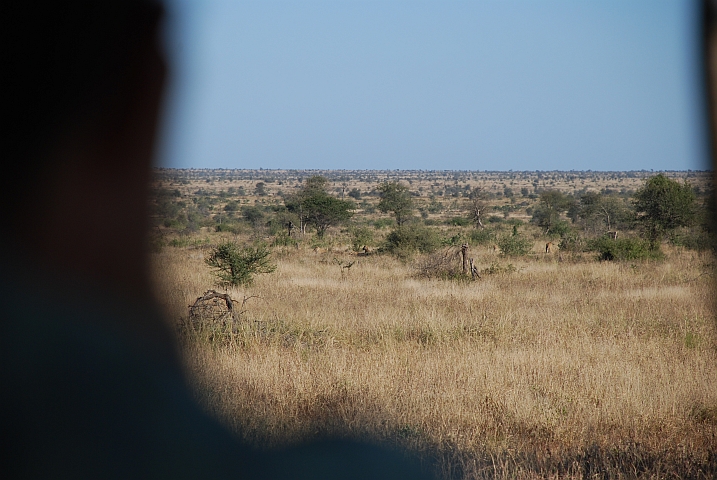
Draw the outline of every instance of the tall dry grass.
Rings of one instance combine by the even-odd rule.
[[[543,477],[711,477],[717,474],[717,340],[714,327],[712,257],[673,250],[662,263],[599,263],[591,260],[558,262],[555,256],[543,255],[513,262],[517,272],[489,275],[476,282],[419,280],[411,266],[385,256],[361,257],[346,273],[333,262],[334,256],[348,260],[348,254],[324,254],[287,249],[276,252],[277,272],[259,277],[252,289],[229,291],[237,299],[252,295],[237,327],[183,324],[187,367],[206,406],[249,441],[268,447],[323,435],[344,436],[396,443],[416,452],[444,478]],[[186,320],[187,306],[214,283],[199,249],[166,249],[155,257],[159,295],[172,321]],[[474,251],[479,267],[509,262],[486,251]]]

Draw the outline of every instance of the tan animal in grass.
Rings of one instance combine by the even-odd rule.
[[[315,246],[313,250],[315,254],[319,254],[326,253],[328,249],[320,247],[317,246],[316,248]]]
[[[552,242],[547,242],[545,246],[545,253],[552,253],[554,250],[555,246],[553,242],[551,241]]]
[[[361,248],[361,252],[362,251],[364,256],[367,256],[371,254],[372,253],[372,249],[371,249],[365,245]]]
[[[491,251],[495,254],[496,254],[500,253],[500,249],[497,244],[492,244],[490,247]]]

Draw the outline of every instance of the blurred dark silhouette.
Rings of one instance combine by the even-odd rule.
[[[709,116],[708,121],[711,152],[712,168],[715,169],[717,158],[717,56],[717,0],[702,0],[703,28],[703,62],[705,69],[706,101]]]
[[[149,0],[47,1],[8,2],[3,7],[4,72],[3,77],[3,165],[0,177],[3,214],[0,224],[0,281],[2,304],[0,327],[0,430],[3,436],[1,477],[5,478],[427,478],[417,464],[392,451],[358,443],[327,440],[278,452],[257,452],[239,442],[198,407],[185,384],[173,338],[152,302],[146,250],[148,191],[158,113],[166,72],[157,37],[163,5]]]

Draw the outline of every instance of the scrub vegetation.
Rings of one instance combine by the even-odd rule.
[[[443,478],[708,478],[717,476],[717,338],[715,334],[713,236],[709,220],[710,175],[703,172],[473,172],[410,172],[194,171],[158,170],[156,182],[154,264],[158,296],[179,333],[187,368],[203,404],[245,439],[259,446],[279,446],[325,435],[362,439],[405,447]],[[226,282],[207,265],[220,247],[235,254],[261,251],[269,268],[253,270],[250,281]],[[243,306],[234,321],[189,318],[187,306],[218,283]],[[464,271],[461,250],[474,261],[479,277]],[[673,201],[673,208],[655,207]]]

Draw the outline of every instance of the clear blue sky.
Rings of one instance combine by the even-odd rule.
[[[699,67],[697,2],[685,0],[620,0],[324,1],[169,0],[168,51],[173,67],[159,158],[161,166],[188,168],[256,168],[542,170],[707,169],[703,96]]]

